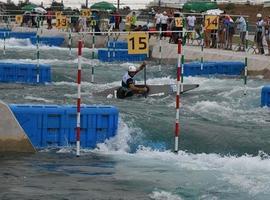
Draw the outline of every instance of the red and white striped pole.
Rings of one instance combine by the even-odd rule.
[[[178,39],[178,57],[177,74],[177,85],[176,102],[176,111],[175,128],[175,145],[174,152],[176,153],[178,152],[179,136],[180,126],[179,121],[179,117],[180,99],[180,87],[181,69],[181,65],[182,47],[182,40],[180,39]]]
[[[78,92],[77,90],[78,95],[77,102],[77,118],[76,135],[76,146],[77,144],[76,155],[79,156],[80,156],[80,123],[81,119],[80,121],[81,101],[81,68],[82,50],[82,40],[79,40],[78,43],[78,65],[77,78]]]

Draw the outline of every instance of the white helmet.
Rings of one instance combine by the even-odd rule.
[[[257,18],[261,18],[262,16],[262,14],[258,13],[257,16]]]
[[[137,71],[136,67],[132,65],[131,67],[130,65],[128,71],[131,72],[136,72]]]

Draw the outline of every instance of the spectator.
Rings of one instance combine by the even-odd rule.
[[[225,18],[224,23],[226,31],[226,49],[232,50],[232,39],[235,32],[234,26],[234,22],[232,18],[228,15],[226,15]]]
[[[132,15],[130,21],[131,26],[131,30],[135,29],[136,28],[136,24],[137,20],[136,12],[132,12]]]
[[[167,31],[167,27],[168,19],[167,13],[165,10],[161,16],[161,25],[162,31],[161,38],[164,37],[164,39],[166,35],[165,31]]]
[[[268,54],[265,55],[270,56],[270,15],[266,17],[264,24],[264,33],[268,48]]]
[[[256,30],[255,37],[255,41],[257,45],[258,51],[259,49],[259,54],[264,54],[263,41],[263,28],[264,22],[262,16],[262,14],[258,13],[257,15]]]
[[[190,14],[187,18],[187,30],[193,31],[195,27],[196,19],[197,18],[193,15],[191,16]]]
[[[154,17],[155,21],[156,31],[159,31],[161,27],[161,17],[162,15],[159,10],[158,10],[156,14],[155,15],[155,19]]]
[[[119,26],[120,24],[122,19],[119,13],[120,12],[115,12],[114,19],[115,17],[115,29],[118,30],[119,30]]]
[[[109,24],[109,31],[110,31],[114,30],[115,26],[115,17],[113,13],[110,13]]]
[[[47,25],[48,25],[47,29],[52,29],[52,20],[53,12],[50,7],[49,9],[48,7],[47,12]]]
[[[223,16],[222,15],[219,19],[218,34],[218,44],[219,42],[218,48],[223,48],[221,49],[225,48],[225,41],[226,37],[225,39],[226,29],[224,23],[224,21],[225,17]]]
[[[238,31],[239,29],[240,37],[240,42],[241,42],[238,50],[241,51],[245,51],[245,47],[246,37],[247,26],[246,21],[243,16],[240,16],[236,21]]]

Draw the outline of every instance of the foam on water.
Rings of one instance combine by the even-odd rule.
[[[153,191],[152,194],[149,195],[150,198],[154,200],[181,200],[183,199],[179,197],[179,196],[171,194],[170,192],[162,191]]]
[[[31,100],[39,101],[40,102],[41,101],[47,103],[53,103],[54,101],[39,97],[29,96],[25,96],[24,99]]]

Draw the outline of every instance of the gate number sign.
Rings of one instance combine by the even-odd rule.
[[[128,42],[128,54],[148,54],[149,45],[148,44],[148,33],[142,32],[135,32],[137,33],[132,33],[128,34],[127,38]]]
[[[219,17],[217,16],[205,16],[205,29],[208,30],[216,30],[218,29],[219,21]]]

